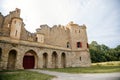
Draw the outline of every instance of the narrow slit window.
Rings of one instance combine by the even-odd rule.
[[[80,62],[81,60],[81,55],[79,58]]]
[[[17,36],[17,31],[16,29],[15,36]]]

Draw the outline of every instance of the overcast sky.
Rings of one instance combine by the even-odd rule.
[[[118,45],[120,45],[120,0],[0,0],[0,12],[4,15],[8,14],[9,12],[15,10],[15,8],[20,8],[21,10],[21,17],[22,17],[24,22],[26,25],[26,29],[31,32],[35,32],[36,28],[40,28],[38,27],[43,24],[47,24],[52,27],[54,25],[58,25],[60,24],[65,25],[71,21],[81,25],[84,24],[87,26],[87,30],[89,43],[91,43],[91,41],[96,41],[100,44],[104,44],[110,47],[115,47]]]

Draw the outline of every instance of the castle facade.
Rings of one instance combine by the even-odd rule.
[[[32,33],[28,31],[25,29],[25,25],[22,18],[20,16],[20,9],[15,8],[17,9],[16,10],[9,13],[8,15],[4,16],[0,13],[0,69],[25,69],[44,68],[56,68],[75,67],[87,67],[91,65],[90,55],[88,46],[88,42],[86,30],[86,26],[84,25],[79,25],[72,22],[69,23],[65,26],[59,25],[55,25],[52,27],[47,26],[49,25],[41,25],[40,28],[36,29],[36,33]]]

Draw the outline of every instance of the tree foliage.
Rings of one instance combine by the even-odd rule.
[[[107,46],[103,44],[101,45],[96,42],[97,41],[93,41],[91,42],[93,43],[89,44],[89,48],[91,56],[91,58],[92,62],[96,63],[94,62],[100,62],[113,61],[120,61],[120,45],[119,45],[115,48],[110,48]]]

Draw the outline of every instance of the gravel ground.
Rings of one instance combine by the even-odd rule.
[[[36,70],[33,69],[29,71],[34,71],[42,73],[52,75],[57,77],[55,78],[52,79],[54,80],[120,80],[120,73],[81,73],[77,74],[65,73],[57,72],[42,70]]]

